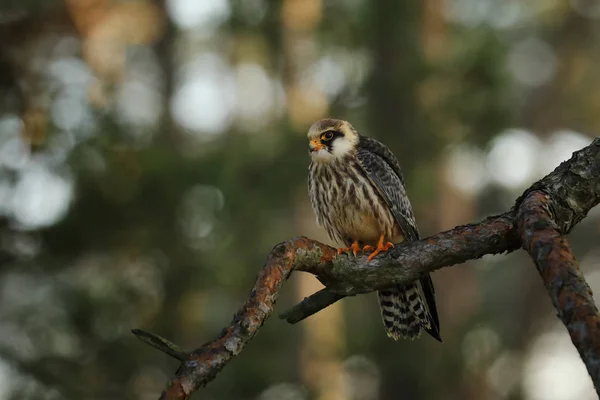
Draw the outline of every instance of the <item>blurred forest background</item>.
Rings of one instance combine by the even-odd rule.
[[[191,350],[216,336],[243,302],[273,245],[300,234],[330,243],[315,221],[307,194],[307,130],[314,120],[328,116],[350,120],[361,132],[386,142],[401,162],[421,232],[425,236],[507,210],[523,190],[593,139],[600,129],[600,2],[592,0],[128,0],[0,0],[0,399],[155,399],[177,367],[176,361],[136,340],[130,328],[149,329]],[[395,343],[385,336],[374,294],[346,299],[293,327],[272,316],[250,345],[195,399],[322,400],[584,400],[596,398],[590,379],[549,301],[533,263],[520,252],[486,258],[434,273],[444,344],[427,337]],[[590,286],[600,294],[600,212],[596,208],[569,236]],[[312,276],[297,274],[286,285],[276,308],[279,313],[321,286]]]

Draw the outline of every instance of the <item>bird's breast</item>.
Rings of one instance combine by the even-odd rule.
[[[388,207],[358,163],[347,159],[346,162],[310,165],[309,174],[309,190],[312,204],[316,214],[318,223],[326,229],[332,239],[347,242],[351,240],[358,240],[367,244],[376,244],[380,234],[383,233],[392,240],[394,233],[394,219]]]

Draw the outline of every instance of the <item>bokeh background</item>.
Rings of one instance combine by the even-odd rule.
[[[386,142],[400,160],[422,235],[427,235],[507,210],[524,189],[590,142],[600,128],[600,3],[593,0],[155,0],[0,0],[0,399],[156,399],[178,363],[135,339],[129,329],[144,327],[190,349],[216,337],[245,299],[269,251],[277,243],[301,234],[330,243],[315,221],[305,188],[308,160],[305,133],[314,120],[328,116],[350,120],[361,132]],[[272,316],[246,350],[194,398],[278,400],[484,400],[584,400],[597,398],[585,369],[557,318],[534,267],[522,252],[482,259],[434,273],[444,344],[429,338],[394,343],[385,336],[374,294],[346,299],[294,327]],[[595,208],[569,237],[591,287],[600,293],[600,212]],[[280,312],[321,287],[312,276],[297,274],[286,283],[276,311]]]

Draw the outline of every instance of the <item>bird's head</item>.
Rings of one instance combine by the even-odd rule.
[[[341,120],[331,119],[321,119],[314,123],[309,130],[307,136],[309,143],[309,154],[314,161],[323,162],[330,162],[342,158],[354,150],[358,144],[359,138],[358,134],[349,122]]]

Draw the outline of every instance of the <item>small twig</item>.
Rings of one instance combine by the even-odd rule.
[[[304,299],[304,300],[290,309],[278,315],[280,319],[285,319],[288,323],[293,324],[297,323],[336,302],[347,296],[340,294],[331,292],[325,288]]]
[[[131,331],[136,337],[142,341],[180,361],[187,360],[188,354],[184,351],[177,345],[160,336],[144,330],[140,329],[132,329]]]

